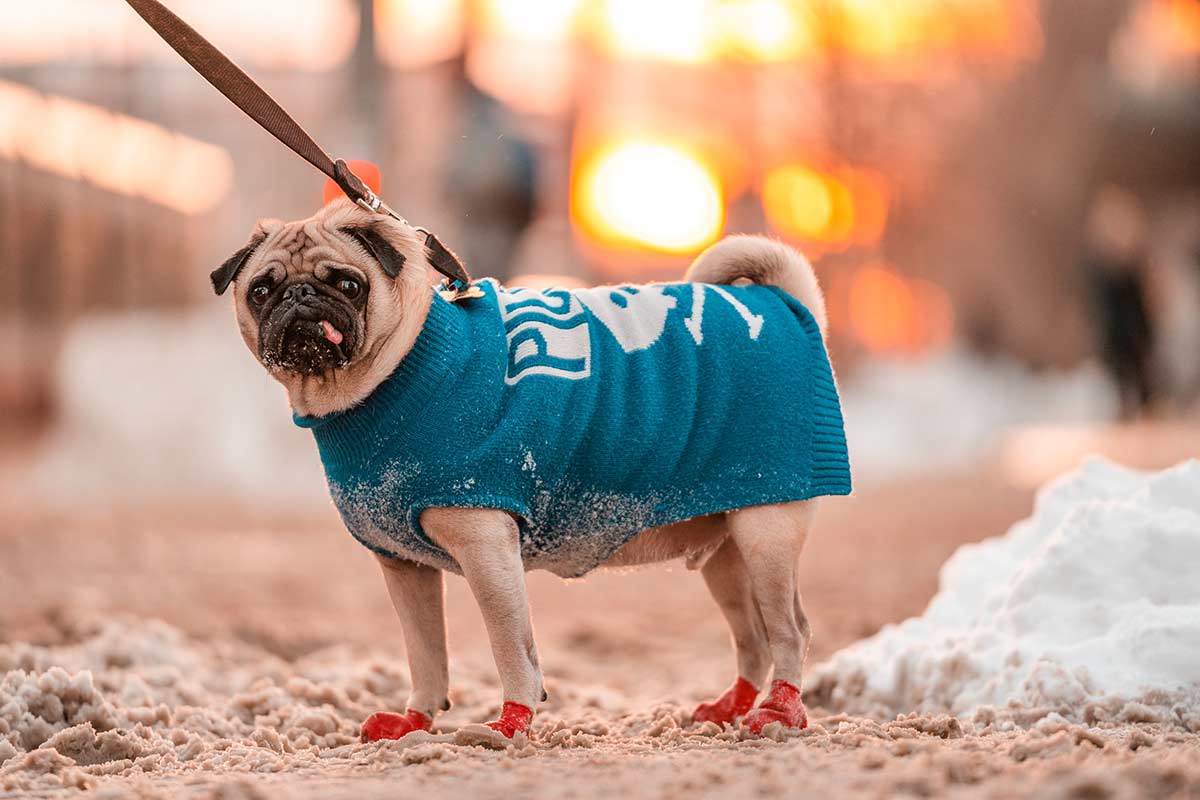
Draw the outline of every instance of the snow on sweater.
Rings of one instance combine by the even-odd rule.
[[[517,516],[526,569],[544,568],[568,578],[589,572],[642,530],[734,508],[850,493],[851,478],[837,389],[817,324],[802,303],[776,287],[687,283],[549,290],[507,289],[483,280],[484,297],[453,305],[434,295],[428,319],[409,356],[361,405],[331,416],[295,418],[315,435],[333,499],[352,535],[375,552],[457,572],[459,566],[420,529],[420,512],[431,507],[501,508]]]

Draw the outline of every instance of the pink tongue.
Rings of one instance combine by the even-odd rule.
[[[340,344],[343,340],[343,336],[341,332],[336,329],[330,322],[323,320],[320,323],[327,340],[336,346]]]

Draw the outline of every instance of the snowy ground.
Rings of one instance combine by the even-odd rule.
[[[0,789],[16,792],[90,788],[100,796],[339,797],[393,797],[419,792],[421,797],[503,796],[548,797],[625,794],[632,797],[790,795],[998,794],[1012,796],[1050,792],[1073,796],[1154,796],[1200,792],[1199,737],[1156,719],[1139,718],[1081,725],[1049,717],[1027,727],[925,713],[883,721],[821,712],[806,731],[770,740],[746,739],[735,731],[691,724],[687,708],[665,701],[632,708],[622,692],[568,682],[551,683],[553,699],[542,711],[531,738],[499,752],[475,746],[460,733],[415,734],[399,742],[362,745],[355,740],[359,721],[374,708],[402,703],[406,681],[394,663],[333,649],[288,661],[246,642],[198,642],[161,623],[109,621],[61,647],[0,648],[0,665],[27,671],[9,673],[0,690],[7,702],[1,719],[16,718],[21,745],[36,749],[17,755],[0,743]],[[490,714],[495,689],[482,679],[458,684],[455,697],[469,719]]]
[[[690,708],[722,689],[731,676],[727,632],[697,577],[678,567],[599,575],[579,583],[532,574],[531,595],[551,700],[539,710],[531,742],[502,753],[454,740],[455,727],[493,715],[499,697],[482,625],[461,581],[449,584],[453,711],[440,720],[447,735],[412,742],[364,745],[354,742],[359,721],[373,709],[401,705],[408,684],[397,629],[370,557],[341,531],[329,510],[285,520],[260,508],[31,509],[9,495],[0,541],[0,674],[0,715],[0,795],[51,794],[82,785],[105,797],[346,797],[577,796],[916,795],[1110,797],[1200,795],[1200,739],[1183,717],[1129,708],[1100,719],[1025,707],[951,717],[934,702],[912,703],[921,713],[896,719],[878,697],[831,690],[855,685],[855,666],[875,658],[869,641],[841,653],[842,666],[813,671],[812,728],[798,736],[763,741],[689,724]],[[938,568],[962,542],[998,532],[1028,511],[1030,497],[987,478],[947,477],[868,490],[865,495],[827,504],[801,567],[805,601],[817,632],[812,657],[819,662],[884,624],[919,615],[936,590]],[[1049,530],[1045,497],[1033,524],[950,561],[972,563],[971,552],[1033,552],[1033,539]]]

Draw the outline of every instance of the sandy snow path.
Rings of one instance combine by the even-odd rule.
[[[111,619],[78,623],[63,632],[67,642],[54,646],[0,645],[0,672],[9,672],[0,687],[0,730],[14,735],[24,753],[0,743],[0,789],[14,793],[55,794],[65,789],[94,788],[100,796],[384,797],[410,791],[426,798],[496,795],[546,797],[619,793],[639,796],[855,793],[972,794],[983,788],[1002,794],[1058,792],[1076,796],[1167,796],[1200,791],[1200,736],[1169,725],[1122,720],[1081,727],[1051,716],[1026,729],[1007,719],[964,721],[941,715],[913,715],[881,723],[858,717],[817,713],[811,728],[799,734],[747,740],[737,731],[692,725],[688,710],[675,703],[643,704],[604,687],[555,681],[530,738],[497,752],[477,746],[460,732],[418,735],[399,742],[359,745],[358,724],[372,709],[401,705],[408,688],[398,664],[334,646],[288,662],[253,644],[232,640],[198,641],[161,622]],[[457,709],[446,727],[493,712],[495,686],[481,676],[456,682]]]
[[[1116,719],[1082,727],[1050,716],[1026,729],[1007,719],[956,721],[933,713],[884,723],[813,708],[811,729],[782,741],[744,741],[735,733],[689,725],[688,711],[728,682],[731,658],[723,625],[697,577],[678,568],[599,576],[579,584],[533,575],[531,593],[551,699],[539,709],[531,742],[500,752],[445,739],[365,745],[355,743],[358,724],[370,710],[401,705],[408,687],[399,636],[371,560],[338,529],[334,516],[297,520],[264,519],[253,509],[32,510],[13,502],[0,532],[0,674],[0,733],[14,753],[0,752],[0,796],[51,796],[89,786],[100,797],[580,797],[961,795],[965,796],[1200,797],[1200,742],[1195,734],[1166,723]],[[964,538],[982,539],[1028,513],[1029,498],[984,475],[869,491],[826,509],[802,568],[806,602],[817,630],[816,660],[890,622],[919,613],[935,589],[937,568]],[[478,616],[459,581],[449,591],[454,711],[439,721],[448,729],[489,717],[500,698]]]

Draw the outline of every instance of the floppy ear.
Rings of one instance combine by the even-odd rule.
[[[406,258],[395,247],[371,227],[348,227],[339,229],[356,240],[380,265],[387,277],[396,278],[405,264]]]
[[[471,279],[465,267],[459,258],[451,251],[432,233],[425,231],[426,235],[425,245],[428,252],[430,264],[442,275],[465,284],[469,284]]]
[[[249,258],[266,237],[265,234],[259,233],[252,237],[248,244],[236,252],[219,267],[210,273],[210,277],[215,292],[218,296],[224,293],[240,272]]]

